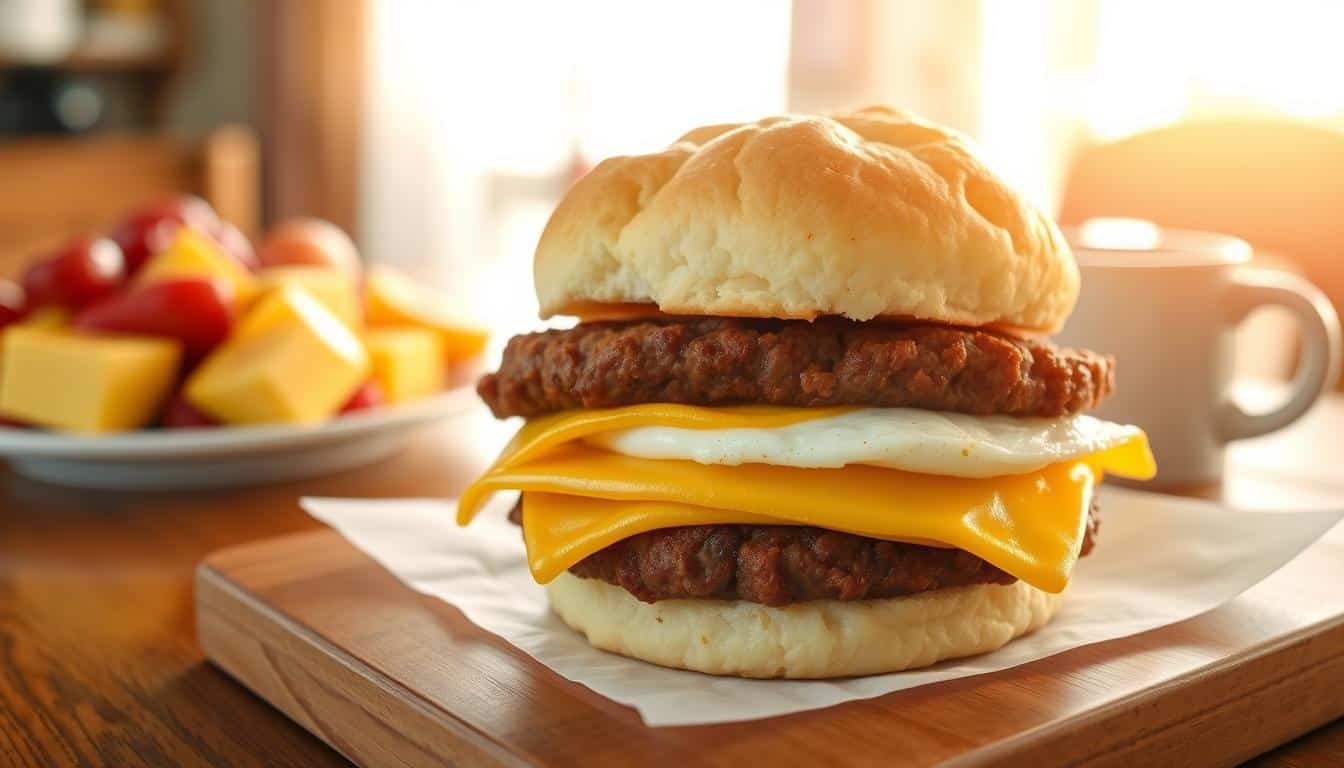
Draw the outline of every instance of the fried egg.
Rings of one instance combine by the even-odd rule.
[[[755,463],[806,468],[836,468],[848,465],[869,465],[927,474],[979,478],[1030,472],[1061,461],[1080,458],[1144,438],[1141,429],[1081,414],[1057,418],[1019,418],[999,415],[981,416],[906,408],[862,408],[837,415],[771,428],[697,429],[655,426],[638,427],[589,436],[586,441],[614,452],[640,458],[689,460],[704,464],[735,465]]]

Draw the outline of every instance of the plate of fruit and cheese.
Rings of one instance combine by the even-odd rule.
[[[465,383],[485,342],[485,332],[454,317],[444,301],[409,278],[384,266],[362,270],[353,244],[337,227],[320,221],[302,220],[277,227],[254,253],[250,242],[196,198],[183,198],[131,215],[110,238],[78,238],[62,250],[29,266],[19,283],[0,282],[0,449],[15,471],[47,482],[99,488],[204,488],[274,482],[347,469],[381,459],[398,450],[412,430],[455,413],[472,402]]]

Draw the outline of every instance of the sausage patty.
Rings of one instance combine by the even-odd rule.
[[[919,408],[977,414],[1052,417],[1084,411],[1096,406],[1114,387],[1113,359],[1087,351],[1058,348],[1046,342],[1023,340],[983,330],[824,318],[815,322],[694,317],[622,322],[590,322],[565,330],[553,330],[512,337],[507,346],[499,370],[480,379],[478,391],[497,417],[533,417],[556,411],[662,402],[703,405],[764,404],[800,407],[846,405]]]
[[[620,586],[643,602],[682,598],[743,600],[775,606],[811,600],[856,600],[890,598],[943,588],[976,584],[1010,584],[1017,579],[971,553],[962,550],[880,540],[808,526],[704,525],[667,528],[639,534],[611,545],[570,567],[573,574]],[[1095,501],[1090,512],[1080,555],[1091,552],[1099,525]],[[510,519],[521,522],[521,504],[510,513]]]

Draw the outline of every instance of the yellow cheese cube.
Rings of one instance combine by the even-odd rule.
[[[34,310],[21,320],[18,324],[51,329],[67,328],[70,324],[71,314],[67,308],[56,306],[45,306]]]
[[[68,329],[71,323],[71,314],[69,310],[63,307],[53,305],[40,307],[30,312],[11,327],[25,326],[43,328],[51,330]],[[3,343],[3,333],[0,333],[0,343]]]
[[[25,422],[68,431],[98,433],[134,429],[150,423],[175,384],[181,352],[178,342],[161,338],[132,336],[82,336],[38,326],[20,325],[6,329],[3,339],[3,360],[0,364],[0,414]]]
[[[303,288],[352,329],[358,331],[363,327],[363,312],[357,284],[347,271],[329,267],[313,266],[288,266],[263,269],[257,275],[261,289],[265,291],[289,285]]]
[[[439,335],[432,330],[421,328],[383,328],[369,330],[364,337],[371,360],[373,376],[378,382],[388,403],[397,403],[426,396],[440,391],[444,383],[446,368]]]
[[[237,307],[247,306],[259,289],[257,279],[247,268],[240,264],[206,236],[191,229],[183,228],[177,232],[170,246],[154,256],[142,267],[135,280],[138,286],[169,279],[198,277],[220,279],[232,286]]]
[[[265,293],[242,315],[230,334],[230,342],[257,336],[277,328],[301,325],[306,322],[305,313],[311,312],[310,305],[318,304],[320,308],[325,309],[318,300],[304,289],[293,285],[287,285]]]
[[[317,423],[335,414],[368,375],[370,366],[368,355],[360,340],[339,320],[303,290],[288,287],[266,298],[266,303],[274,307],[248,330],[241,327],[206,359],[187,381],[184,395],[193,406],[223,422],[238,424],[275,422]]]
[[[407,277],[387,267],[375,266],[366,273],[366,316],[370,325],[376,327],[414,326],[433,330],[440,336],[443,352],[449,362],[461,361],[478,355],[483,349],[488,337],[488,332],[457,317],[444,304],[443,299],[417,284]]]

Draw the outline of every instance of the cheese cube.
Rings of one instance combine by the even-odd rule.
[[[302,424],[319,422],[335,414],[368,375],[370,366],[367,352],[358,338],[334,315],[304,291],[289,287],[269,296],[257,311],[273,307],[261,316],[250,312],[232,336],[206,359],[187,381],[184,394],[190,404],[220,421],[235,424],[281,422]],[[251,317],[251,328],[243,328]]]
[[[371,360],[373,377],[377,380],[388,402],[396,403],[431,395],[441,390],[445,380],[446,367],[439,337],[434,331],[422,328],[382,328],[369,330],[364,337]]]
[[[276,328],[297,326],[309,322],[308,316],[315,313],[314,306],[324,311],[320,314],[336,317],[323,303],[305,289],[295,285],[286,285],[263,293],[241,317],[230,334],[229,341],[258,336]]]
[[[169,247],[152,257],[141,269],[135,279],[136,286],[169,279],[198,277],[220,279],[233,287],[236,306],[243,307],[248,305],[259,289],[256,277],[205,235],[185,227],[178,231]]]
[[[387,267],[375,266],[366,273],[366,316],[370,326],[381,327],[413,326],[432,330],[439,334],[445,359],[452,363],[480,355],[488,338],[488,332],[455,316],[442,299],[405,276]]]
[[[17,325],[6,329],[3,338],[3,359],[0,363],[0,414],[20,421],[67,431],[98,433],[134,429],[149,424],[176,381],[181,349],[177,341],[153,337],[127,336],[83,336],[33,325]]]
[[[288,266],[263,269],[257,275],[261,289],[265,291],[291,285],[303,288],[352,329],[357,332],[363,327],[363,312],[357,284],[348,271],[328,267],[314,266]]]
[[[32,311],[19,322],[19,324],[50,329],[58,329],[65,328],[70,325],[71,317],[70,311],[64,307],[54,306],[44,306]]]

